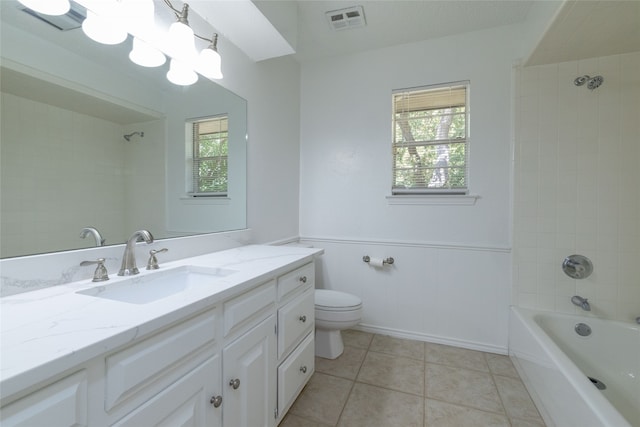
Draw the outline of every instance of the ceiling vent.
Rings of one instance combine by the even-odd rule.
[[[82,23],[86,17],[86,11],[83,7],[73,2],[72,1],[70,10],[66,14],[57,16],[47,15],[41,14],[28,8],[21,8],[22,11],[56,28],[61,31],[66,31],[75,29],[81,27]]]
[[[362,6],[355,6],[351,7],[327,12],[326,11],[326,16],[331,27],[335,30],[340,30],[354,28],[364,27],[366,23]]]

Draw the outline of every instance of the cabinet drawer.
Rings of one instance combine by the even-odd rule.
[[[283,416],[314,372],[315,353],[314,340],[314,334],[312,330],[298,347],[278,368],[278,413]]]
[[[221,408],[215,408],[210,402],[211,398],[219,394],[220,390],[216,390],[215,384],[219,384],[220,356],[217,355],[209,359],[140,407],[135,410],[113,425],[120,427],[160,426],[171,427],[176,426],[215,427],[221,425]]]
[[[275,299],[276,289],[275,279],[264,284],[224,303],[224,337],[241,330],[247,330],[265,318],[270,314],[270,309],[275,308]]]
[[[278,310],[278,360],[294,348],[297,344],[314,326],[314,313],[315,309],[314,300],[315,289],[311,287],[307,287],[303,293]]]
[[[5,427],[22,426],[26,427],[35,426],[88,426],[87,376],[86,371],[82,370],[50,385],[19,400],[2,408],[1,425]]]
[[[130,347],[106,357],[106,384],[105,409],[109,411],[121,402],[135,400],[144,401],[184,374],[186,363],[198,363],[214,351],[216,311],[212,310],[182,323]]]
[[[309,285],[314,288],[315,276],[314,262],[311,262],[278,278],[278,300],[281,301],[286,298],[293,295],[298,288],[302,285]]]

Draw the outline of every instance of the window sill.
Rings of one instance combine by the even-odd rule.
[[[227,197],[181,197],[180,200],[183,204],[192,205],[229,205],[231,202],[231,198]]]
[[[476,201],[481,196],[475,195],[434,195],[431,194],[427,195],[395,195],[385,196],[389,205],[441,205],[464,206],[470,206],[475,205]]]

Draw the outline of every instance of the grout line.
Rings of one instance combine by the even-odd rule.
[[[480,351],[487,367],[488,371],[483,371],[465,367],[427,361],[427,343],[424,343],[423,373],[424,379],[422,396],[374,384],[371,384],[358,380],[359,375],[370,352],[414,360],[420,360],[396,354],[379,352],[370,349],[376,334],[373,335],[366,349],[362,347],[346,345],[344,346],[366,351],[359,365],[356,373],[354,379],[346,378],[329,373],[316,371],[317,373],[330,376],[351,382],[351,386],[344,402],[336,423],[332,427],[336,427],[341,421],[348,403],[354,390],[356,383],[364,384],[368,386],[421,398],[423,399],[423,417],[421,426],[426,426],[427,414],[427,399],[474,410],[505,417],[509,425],[513,425],[513,420],[520,420],[520,418],[510,418],[508,411],[496,382],[496,377],[502,377],[523,382],[520,377],[516,378],[506,375],[497,374],[492,371],[488,359],[487,352]],[[492,383],[495,389],[498,394],[503,412],[496,412],[438,398],[427,396],[427,363],[431,364],[444,366],[449,368],[467,370],[490,375]],[[299,416],[298,417],[324,425],[324,422]],[[544,422],[541,417],[538,421]]]

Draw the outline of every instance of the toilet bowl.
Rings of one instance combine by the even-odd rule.
[[[341,355],[344,349],[342,337],[340,331],[355,326],[360,322],[362,313],[362,301],[357,297],[347,293],[331,290],[316,289],[315,292],[315,323],[316,327],[315,342],[315,355],[323,358],[334,359]]]

